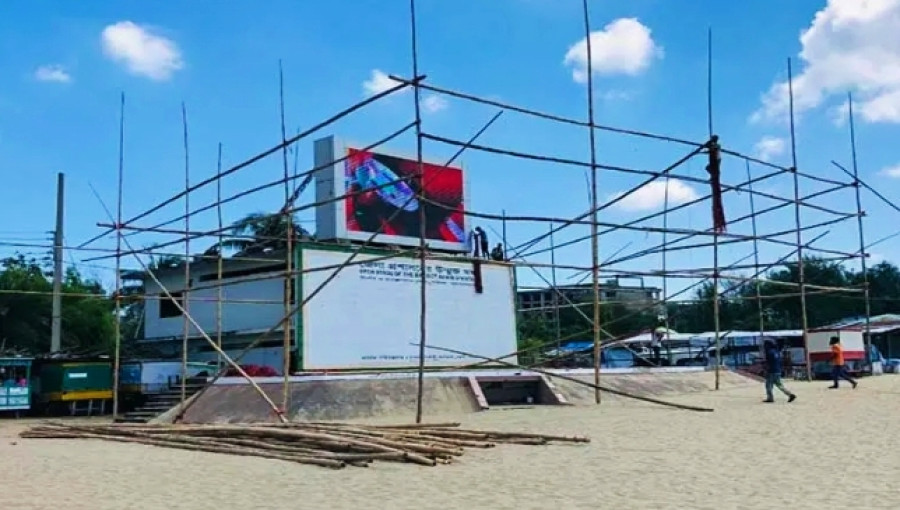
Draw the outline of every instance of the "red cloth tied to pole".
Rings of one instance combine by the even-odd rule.
[[[727,224],[724,211],[721,182],[721,164],[720,147],[718,143],[718,136],[713,135],[707,144],[709,157],[709,165],[705,168],[709,174],[711,188],[712,208],[712,217],[713,229],[715,233],[722,233],[726,231]]]

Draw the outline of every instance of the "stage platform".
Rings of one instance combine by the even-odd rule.
[[[478,370],[425,372],[423,388],[423,413],[428,416],[460,416],[470,413],[511,406],[556,405],[586,405],[594,403],[594,389],[564,379],[523,370],[488,369]],[[382,373],[343,373],[298,375],[290,378],[291,391],[288,415],[291,420],[353,421],[379,419],[408,421],[415,413],[418,375],[414,372],[386,372]],[[184,423],[274,422],[277,418],[248,382],[242,378],[222,378],[195,399],[183,418]],[[714,389],[714,374],[703,367],[674,367],[651,369],[606,369],[601,372],[601,385],[635,394],[658,397],[707,391]],[[281,403],[283,396],[283,377],[253,379],[275,403]],[[722,370],[720,381],[721,389],[759,384],[746,376]],[[551,370],[551,373],[593,382],[593,370],[589,369]],[[173,419],[173,412],[167,412],[157,420],[162,422]],[[606,394],[604,398],[616,402],[623,401],[622,397]]]

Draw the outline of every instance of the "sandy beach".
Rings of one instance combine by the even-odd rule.
[[[329,470],[274,461],[93,441],[23,440],[15,435],[32,421],[0,420],[0,458],[3,464],[0,508],[33,509],[247,509],[318,508],[349,509],[375,508],[456,509],[606,508],[625,509],[813,509],[849,506],[871,509],[900,507],[900,452],[896,449],[900,419],[900,376],[865,378],[858,390],[827,391],[828,382],[804,383],[787,381],[800,397],[795,403],[762,404],[763,385],[676,396],[669,400],[715,407],[716,413],[691,413],[613,399],[599,407],[542,408],[497,410],[459,417],[429,417],[429,421],[456,418],[467,427],[587,435],[594,440],[588,446],[503,446],[487,451],[468,451],[457,464],[432,468],[383,463],[364,469]]]

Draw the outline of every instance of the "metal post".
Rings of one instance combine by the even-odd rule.
[[[860,184],[858,169],[852,94],[848,92],[849,120],[855,197],[857,209],[858,235],[859,239],[861,269],[863,278],[865,309],[865,321],[864,340],[865,356],[864,366],[870,366],[871,332],[871,310],[870,291],[867,262],[867,256],[865,249],[864,227],[863,222],[864,212],[862,208]]]
[[[56,221],[54,235],[53,266],[54,264],[52,291],[51,349],[51,353],[61,351],[61,328],[62,324],[61,307],[61,299],[63,272],[63,244],[64,212],[64,174],[59,172],[57,178]]]
[[[799,179],[797,171],[797,158],[794,111],[792,68],[791,58],[787,60],[788,78],[789,108],[793,182],[796,238],[798,261],[798,274],[801,305],[801,321],[803,344],[805,354],[806,374],[807,381],[812,381],[812,374],[808,338],[808,324],[805,279],[805,264],[803,254],[803,247],[801,227]]]

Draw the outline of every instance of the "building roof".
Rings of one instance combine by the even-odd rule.
[[[871,334],[881,334],[891,332],[896,330],[900,330],[900,315],[896,314],[882,314],[884,315],[873,316],[869,318],[870,325],[869,330]],[[855,317],[842,320],[830,325],[815,329],[820,330],[832,330],[861,331],[865,330],[865,325],[866,321],[865,317]]]
[[[610,290],[619,289],[627,291],[650,291],[661,292],[660,288],[652,286],[634,285],[624,285],[608,282],[599,282],[599,288],[606,290]],[[573,285],[558,285],[556,288],[561,291],[588,291],[592,289],[592,284],[575,284]],[[527,293],[550,292],[554,290],[552,286],[545,286],[547,287],[517,289],[517,293]]]

